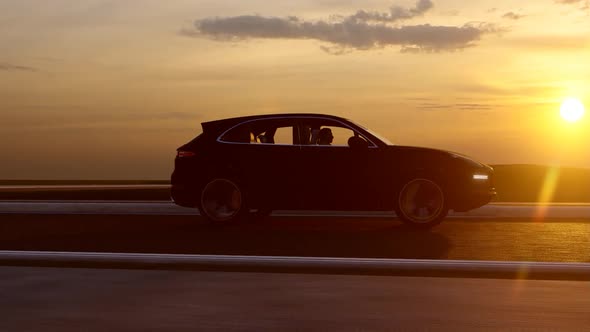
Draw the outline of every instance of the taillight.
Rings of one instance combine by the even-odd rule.
[[[178,151],[177,152],[177,157],[181,158],[192,157],[196,155],[194,152],[190,151],[184,151],[180,150]]]

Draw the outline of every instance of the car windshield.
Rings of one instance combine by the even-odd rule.
[[[357,126],[363,129],[381,141],[387,145],[394,145],[390,140],[376,132],[356,122],[350,121],[353,123]]]

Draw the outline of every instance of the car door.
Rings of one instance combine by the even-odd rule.
[[[376,208],[378,204],[377,191],[374,187],[378,182],[377,174],[371,171],[378,154],[377,148],[352,149],[347,143],[349,138],[358,134],[350,128],[345,127],[341,124],[328,121],[316,122],[308,121],[302,125],[302,132],[310,128],[310,144],[301,146],[301,159],[305,161],[307,171],[302,176],[302,184],[307,185],[307,192],[302,203],[304,208],[316,210],[371,210]],[[334,137],[332,142],[328,145],[318,144],[314,132],[321,131],[325,128],[331,130]]]
[[[288,118],[272,118],[249,121],[234,129],[242,135],[247,135],[249,142],[233,143],[240,144],[235,156],[239,162],[235,164],[248,191],[249,205],[254,208],[283,209],[298,209],[300,205],[299,184],[298,177],[300,147],[295,142],[298,136],[298,129],[295,121]]]

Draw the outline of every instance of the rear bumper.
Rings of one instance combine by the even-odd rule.
[[[195,189],[185,185],[172,184],[170,193],[172,201],[177,205],[184,207],[196,208],[197,206],[198,198],[196,194],[197,191]]]

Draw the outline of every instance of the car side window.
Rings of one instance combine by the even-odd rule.
[[[314,145],[337,146],[348,146],[348,141],[350,137],[355,136],[355,133],[351,129],[339,126],[331,125],[314,125],[312,126],[303,126],[308,130],[302,130],[302,134],[307,138],[307,144]]]
[[[285,144],[292,145],[293,143],[293,132],[294,128],[292,126],[290,127],[278,127],[275,132],[274,137],[274,143],[277,144]]]
[[[338,147],[351,147],[351,144],[358,148],[359,145],[374,146],[364,136],[347,126],[339,122],[326,119],[305,119],[300,126],[301,141],[303,145],[331,146]]]
[[[220,139],[221,141],[231,143],[245,143],[268,144],[274,144],[291,145],[295,144],[297,133],[297,127],[292,123],[282,120],[261,120],[257,121],[250,121],[239,125],[225,133]]]
[[[231,143],[255,143],[258,141],[256,137],[251,129],[249,125],[240,125],[231,129],[220,138],[221,141]]]
[[[352,136],[354,136],[354,133],[351,129],[342,127],[334,126],[321,126],[320,128],[316,128],[312,130],[312,141],[314,136],[316,136],[315,144],[321,145],[342,146],[348,146],[348,139]]]
[[[256,135],[259,143],[268,144],[294,145],[294,141],[293,140],[296,128],[292,126],[278,127],[271,126],[266,129],[261,129],[265,131],[257,131]]]
[[[367,145],[366,139],[348,127],[338,122],[325,119],[308,119],[304,120],[284,119],[269,119],[249,121],[238,125],[221,136],[220,141],[230,143],[255,144],[300,145],[314,145],[344,147],[349,147],[351,138],[358,140],[364,140]]]

